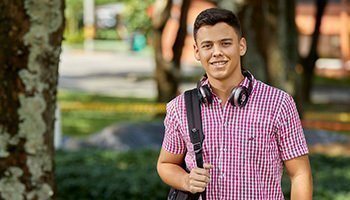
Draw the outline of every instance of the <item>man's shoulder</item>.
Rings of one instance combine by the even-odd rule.
[[[184,93],[181,93],[181,94],[172,99],[171,101],[167,103],[166,108],[167,108],[167,112],[175,112],[173,111],[184,109],[185,105],[184,98]]]
[[[282,100],[290,97],[290,94],[289,94],[285,91],[281,89],[267,84],[261,81],[257,80],[256,83],[255,88],[254,88],[257,95],[269,96],[269,97],[273,98],[278,101],[278,100]]]

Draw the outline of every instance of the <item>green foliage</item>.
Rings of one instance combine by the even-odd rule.
[[[95,39],[108,40],[114,40],[118,39],[118,37],[117,33],[115,29],[98,29],[97,28],[96,33]]]
[[[95,5],[101,5],[114,3],[118,3],[125,2],[125,0],[95,0]]]
[[[64,37],[66,42],[71,43],[81,43],[84,41],[83,22],[83,0],[65,0],[66,7],[65,8],[66,25],[64,33]]]
[[[151,150],[133,151],[121,153],[111,151],[89,150],[87,151],[67,152],[59,151],[56,155],[56,180],[58,191],[58,199],[61,200],[99,199],[144,199],[161,200],[165,199],[168,189],[166,185],[162,183],[156,172],[156,163],[158,155],[158,151]],[[348,187],[350,180],[350,157],[330,157],[322,155],[311,155],[310,158],[313,174],[314,184],[314,199],[331,200],[341,200],[350,199],[350,192]],[[286,199],[290,199],[290,186],[288,177],[284,174],[282,182],[283,191]]]
[[[106,4],[115,3],[124,3],[126,6],[125,12],[122,15],[126,25],[130,32],[130,33],[137,32],[137,31],[147,36],[150,32],[152,28],[151,21],[147,14],[147,10],[154,2],[154,0],[145,0],[141,1],[137,0],[95,0],[95,6]],[[65,0],[66,7],[65,11],[66,21],[65,38],[68,43],[73,43],[82,42],[84,38],[83,37],[83,0]],[[112,33],[112,31],[104,31],[100,32],[97,29],[97,38],[108,39],[116,39],[116,33]]]
[[[314,80],[314,84],[318,86],[331,86],[345,88],[349,88],[350,90],[350,77],[338,78],[329,78],[315,75]]]
[[[323,199],[328,200],[326,199],[333,200],[350,199],[350,192],[349,188],[350,178],[350,157],[330,157],[319,155],[317,155],[310,158],[310,161],[312,166],[314,181],[314,199]]]
[[[72,32],[68,32],[67,29],[66,29],[64,33],[64,42],[69,44],[73,44],[82,43],[84,42],[84,32],[80,29],[79,29],[76,31]]]
[[[312,171],[314,188],[313,199],[332,200],[341,200],[350,199],[349,182],[350,184],[350,157],[331,157],[323,155],[311,155],[310,160]],[[285,173],[282,182],[283,190],[286,200],[290,199],[290,186],[289,179]]]
[[[162,183],[156,172],[156,164],[158,152],[149,150],[139,151],[133,151],[125,153],[119,153],[111,151],[106,151],[91,150],[87,151],[67,152],[59,151],[56,155],[56,180],[59,200],[74,200],[97,199],[101,200],[126,199],[134,200],[145,199],[164,199],[168,191],[168,187]]]
[[[150,32],[152,28],[151,20],[149,16],[147,16],[147,10],[154,2],[154,0],[145,0],[141,1],[137,0],[125,0],[126,4],[126,8],[124,14],[123,12],[123,16],[127,24],[127,26],[130,32],[134,32],[138,31],[144,34],[148,35]]]
[[[78,101],[84,103],[92,103],[90,102],[99,103],[154,103],[155,101],[154,99],[146,98],[123,97],[117,97],[104,95],[94,94],[83,92],[73,91],[63,90],[59,90],[58,94],[58,98],[57,96],[59,102],[63,102]]]

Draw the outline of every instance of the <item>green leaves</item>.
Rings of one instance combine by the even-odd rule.
[[[110,200],[117,199],[164,199],[168,191],[168,187],[162,183],[156,172],[156,164],[158,153],[150,150],[138,151],[133,151],[122,153],[111,151],[89,150],[84,151],[70,152],[65,152],[61,151],[56,153],[56,180],[58,191],[58,199],[66,200],[93,199],[106,199]]]
[[[147,35],[151,30],[152,28],[151,20],[149,16],[147,16],[147,10],[154,2],[154,0],[141,0],[143,1],[137,0],[124,0],[126,7],[125,12],[124,10],[123,16],[127,24],[127,26],[130,32],[137,32],[137,31]]]
[[[156,171],[156,164],[159,151],[149,150],[122,152],[95,150],[90,149],[73,152],[67,152],[59,151],[56,155],[56,180],[58,191],[58,200],[64,200],[97,199],[101,200],[106,199],[110,200],[117,199],[129,199],[134,200],[145,199],[160,200],[165,199],[169,188],[159,178]],[[314,199],[331,200],[341,200],[349,199],[350,195],[349,189],[350,175],[350,157],[330,157],[322,155],[310,155],[314,182]],[[284,174],[282,187],[286,199],[290,199],[290,186],[288,177]]]

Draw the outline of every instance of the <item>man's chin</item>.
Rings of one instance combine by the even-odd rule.
[[[221,73],[214,73],[216,74],[212,74],[210,75],[212,79],[219,80],[224,80],[226,76],[225,74]]]

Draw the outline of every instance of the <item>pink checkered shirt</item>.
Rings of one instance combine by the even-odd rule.
[[[241,108],[235,107],[228,103],[222,108],[219,98],[214,95],[213,102],[210,106],[202,105],[202,121],[205,138],[203,145],[203,162],[212,164],[214,168],[210,170],[211,179],[207,188],[207,200],[214,200],[224,199],[229,200],[269,200],[284,199],[281,187],[281,179],[283,171],[283,161],[291,159],[308,153],[308,150],[300,120],[292,97],[283,91],[269,86],[253,78],[253,90],[245,107]],[[167,104],[167,116],[164,121],[165,127],[165,134],[162,148],[173,154],[183,154],[187,151],[185,159],[187,166],[190,170],[196,166],[195,157],[189,135],[184,97],[183,93]],[[241,84],[247,86],[249,82],[246,77]]]

